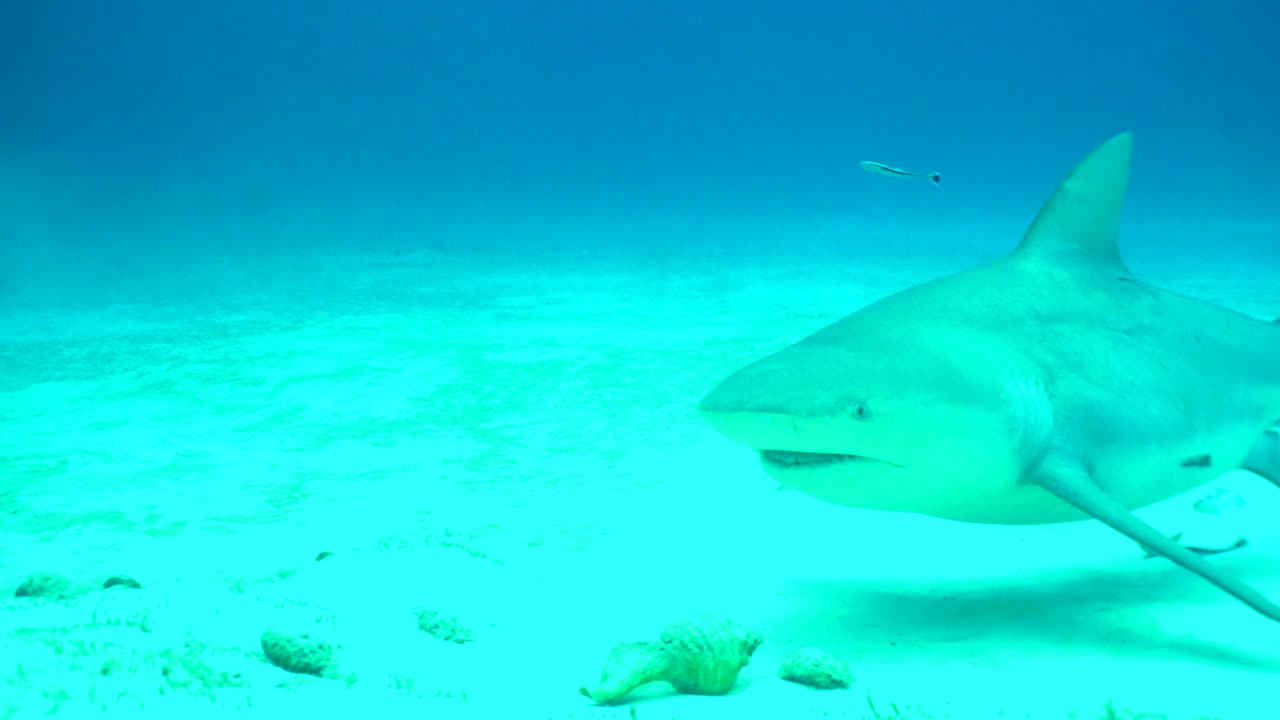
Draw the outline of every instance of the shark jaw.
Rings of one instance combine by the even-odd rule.
[[[765,449],[757,451],[765,474],[780,485],[818,499],[836,504],[867,509],[896,510],[908,509],[899,496],[903,487],[913,482],[912,472],[905,466],[872,456],[858,454]]]
[[[857,428],[837,419],[807,418],[773,412],[721,411],[704,403],[702,416],[718,432],[746,446],[757,453],[766,472],[776,479],[807,474],[839,472],[850,474],[877,469],[905,469],[903,464],[887,459],[888,453],[881,454],[869,438],[858,438]]]
[[[889,461],[862,455],[835,453],[822,453],[781,450],[760,450],[761,463],[771,475],[780,473],[828,468],[833,466],[860,463],[877,463],[899,468],[904,467]]]

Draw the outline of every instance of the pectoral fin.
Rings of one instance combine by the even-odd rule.
[[[1266,431],[1251,450],[1242,467],[1247,470],[1260,476],[1280,487],[1280,425],[1275,425]]]
[[[1032,481],[1126,536],[1150,551],[1158,554],[1199,575],[1263,615],[1280,622],[1280,607],[1242,581],[1145,523],[1098,486],[1083,469],[1072,465],[1048,465]]]

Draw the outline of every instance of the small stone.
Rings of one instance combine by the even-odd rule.
[[[320,676],[327,675],[334,663],[334,647],[327,642],[313,638],[306,634],[293,635],[272,629],[264,632],[260,640],[263,651],[269,661],[288,672]]]
[[[29,575],[17,589],[14,597],[33,597],[57,599],[65,599],[73,597],[83,592],[72,581],[63,576],[52,573],[42,572],[36,572]]]
[[[141,589],[141,584],[136,580],[127,576],[112,576],[102,583],[104,589],[109,589],[113,587],[121,587],[131,589]]]
[[[419,629],[439,639],[456,643],[463,644],[474,641],[477,637],[474,629],[456,617],[440,615],[439,611],[423,610],[418,613],[418,625]]]
[[[817,689],[842,689],[850,687],[853,681],[852,673],[847,664],[822,650],[810,647],[799,650],[783,663],[779,672],[779,677],[784,680]]]

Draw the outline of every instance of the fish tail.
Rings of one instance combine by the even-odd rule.
[[[931,181],[936,185],[940,185],[940,173],[934,173],[929,176]]]

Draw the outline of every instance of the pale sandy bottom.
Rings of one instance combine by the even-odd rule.
[[[552,257],[539,260],[412,252],[316,257],[290,267],[245,269],[239,291],[211,299],[11,313],[0,346],[0,592],[0,718],[139,710],[188,716],[251,710],[292,717],[622,718],[631,709],[597,707],[578,693],[617,641],[654,639],[667,623],[703,609],[758,630],[766,640],[726,697],[677,697],[658,684],[636,694],[635,718],[1258,718],[1274,711],[1280,629],[1194,576],[1141,554],[1133,544],[1093,522],[1044,527],[984,527],[840,508],[773,487],[750,454],[711,434],[692,412],[695,400],[724,374],[884,294],[978,258],[840,262],[684,260]],[[1249,475],[1224,479],[1250,503],[1231,520],[1252,545],[1217,560],[1265,590],[1280,592],[1280,492]],[[1190,260],[1155,273],[1164,284],[1260,315],[1280,313],[1275,267]],[[338,680],[292,675],[266,663],[258,639],[270,627],[307,631],[340,646]],[[857,679],[852,690],[817,692],[777,679],[779,662],[805,645],[820,647],[849,662]],[[93,589],[115,573],[137,577],[144,589],[91,590],[69,601],[11,597],[33,571],[58,572]],[[453,615],[474,627],[478,639],[463,645],[438,640],[417,629],[416,611],[426,608]],[[1171,533],[1196,520],[1185,497],[1144,513]]]

